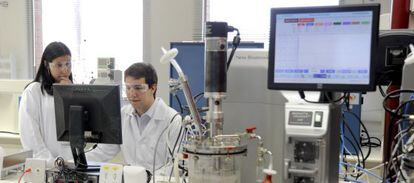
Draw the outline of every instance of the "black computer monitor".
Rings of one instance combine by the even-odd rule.
[[[373,5],[309,7],[291,8],[271,8],[268,79],[268,88],[282,90],[317,91],[358,92],[371,91],[375,91],[375,84],[374,80],[375,72],[375,55],[377,47],[379,16],[380,6],[377,4]]]
[[[88,142],[95,143],[118,144],[122,144],[121,116],[120,97],[120,90],[118,85],[64,85],[54,84],[53,86],[56,121],[57,141],[69,141],[70,143],[75,164],[78,169],[87,169],[87,164],[84,152],[84,145]]]

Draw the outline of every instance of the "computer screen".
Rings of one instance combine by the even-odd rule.
[[[56,123],[57,141],[68,141],[70,142],[76,166],[79,167],[78,164],[83,165],[87,165],[84,155],[83,150],[85,142],[97,143],[116,144],[122,144],[121,116],[120,97],[120,90],[118,85],[65,85],[53,84]]]
[[[271,9],[271,14],[269,52],[268,89],[315,91],[375,91],[375,85],[374,79],[375,71],[375,57],[378,35],[379,5],[362,5],[357,6],[336,6],[314,7],[286,8],[275,8]]]

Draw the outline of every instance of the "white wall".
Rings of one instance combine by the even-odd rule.
[[[381,4],[381,14],[386,13],[390,13],[391,7],[391,0],[340,0],[340,4],[362,4],[377,3]]]
[[[193,40],[193,35],[199,35],[201,31],[201,20],[202,0],[178,0],[174,1],[156,0],[144,0],[144,44],[143,48],[144,54],[143,53],[144,62],[150,62],[156,68],[158,75],[158,91],[157,95],[161,97],[166,101],[168,101],[169,92],[168,88],[169,70],[169,65],[164,65],[159,62],[159,60],[162,54],[160,47],[162,46],[167,49],[170,48],[170,42],[175,41],[189,41]]]
[[[31,80],[11,80],[7,79],[7,80],[0,79],[0,104],[1,108],[0,113],[0,131],[19,132],[18,115],[18,108],[20,99],[19,98],[24,88]]]
[[[174,41],[186,41],[193,40],[194,37],[198,37],[201,32],[201,22],[202,0],[180,0],[174,1],[152,0],[144,0],[144,26],[144,61],[152,63],[157,69],[159,76],[159,95],[168,102],[168,88],[167,83],[169,76],[169,65],[160,65],[158,61],[161,54],[160,47],[169,48],[169,42]],[[29,0],[24,1],[20,0],[8,0],[8,7],[4,7],[0,6],[0,20],[1,24],[0,33],[0,57],[9,57],[10,54],[16,59],[17,78],[31,78],[33,75],[33,70],[31,64],[33,52],[29,36],[31,36],[31,27],[27,26],[27,18],[29,15],[26,7],[32,5]],[[389,12],[390,6],[390,0],[342,0],[341,4],[367,3],[378,2],[382,3],[382,13]]]
[[[159,78],[159,86],[158,95],[168,102],[168,91],[169,65],[162,65],[158,62],[161,55],[160,47],[169,48],[169,43],[173,41],[186,41],[193,40],[194,35],[200,34],[201,30],[196,27],[201,27],[201,0],[182,0],[174,1],[152,0],[145,0],[143,3],[148,6],[144,10],[145,19],[144,26],[144,61],[150,62],[154,65],[158,72]],[[0,6],[0,57],[8,57],[12,54],[15,59],[17,74],[17,78],[21,78],[26,79],[33,78],[33,57],[32,34],[32,27],[28,26],[31,14],[29,14],[31,6],[30,0],[8,0],[8,7],[4,7]],[[6,99],[1,102],[8,102]]]
[[[32,17],[28,10],[31,10],[32,1],[26,0],[5,0],[9,3],[7,7],[0,6],[0,57],[5,58],[12,58],[16,65],[16,78],[23,79],[28,79],[33,77],[33,48],[31,39],[33,38],[32,33],[32,27],[30,26]]]
[[[169,65],[162,65],[158,62],[161,55],[160,47],[169,48],[169,43],[173,41],[189,41],[201,33],[201,18],[202,0],[180,0],[174,1],[152,0],[144,0],[143,3],[147,6],[144,10],[145,19],[144,24],[144,61],[152,63],[158,71],[159,79],[159,95],[168,102],[168,91]],[[15,59],[17,74],[17,78],[28,79],[33,77],[33,54],[32,29],[30,20],[31,18],[31,7],[32,5],[30,0],[8,0],[8,7],[0,6],[0,57],[9,57],[11,54]]]

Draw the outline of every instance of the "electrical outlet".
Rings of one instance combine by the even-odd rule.
[[[360,97],[361,99],[361,94],[359,93],[350,93],[349,98],[349,104],[352,105],[359,105],[361,104]]]
[[[27,158],[25,164],[25,169],[31,168],[31,171],[25,174],[24,177],[24,181],[27,182],[37,183],[46,181],[46,176],[45,172],[46,168],[46,160],[41,159]]]

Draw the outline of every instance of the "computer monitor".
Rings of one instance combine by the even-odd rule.
[[[311,7],[287,8],[271,8],[271,14],[269,56],[268,83],[268,89],[310,91],[357,92],[371,91],[375,91],[375,84],[374,80],[375,72],[375,55],[377,46],[380,5],[339,6]]]
[[[87,164],[83,149],[86,142],[94,143],[122,144],[121,116],[120,97],[120,90],[118,85],[64,85],[54,84],[53,86],[56,121],[57,141],[69,141],[70,143],[75,164],[78,169],[87,169]]]

